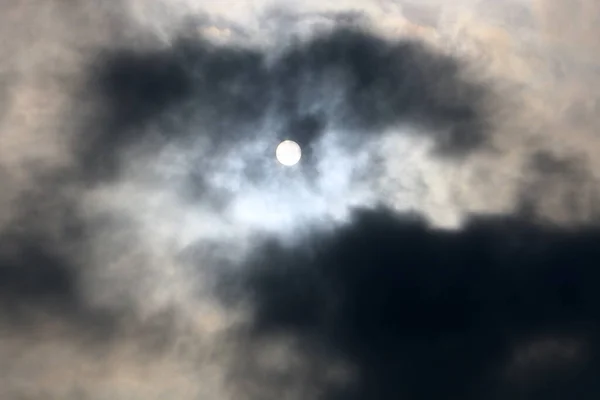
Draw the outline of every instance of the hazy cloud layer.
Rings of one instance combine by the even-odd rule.
[[[107,5],[85,0],[73,2],[6,1],[0,8],[0,238],[0,398],[6,399],[365,399],[453,397],[479,399],[597,397],[598,348],[598,262],[597,109],[598,76],[596,6],[590,1],[372,1],[307,1],[293,7],[284,2],[117,1]],[[293,169],[280,166],[273,157],[276,145],[286,137],[298,141],[304,150],[302,163]]]

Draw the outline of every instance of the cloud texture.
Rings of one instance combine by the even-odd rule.
[[[295,7],[266,2],[118,1],[109,6],[83,0],[75,2],[8,1],[0,5],[2,45],[0,72],[0,398],[9,399],[367,399],[450,397],[480,399],[597,397],[598,345],[598,211],[596,110],[598,78],[592,2],[456,1],[307,2]],[[282,139],[293,139],[303,147],[303,161],[289,169],[276,163],[273,150]]]

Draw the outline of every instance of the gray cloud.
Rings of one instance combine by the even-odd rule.
[[[74,4],[10,2],[0,6],[4,42],[0,62],[0,240],[0,398],[148,398],[216,399],[441,397],[504,398],[565,395],[578,386],[582,397],[598,397],[592,378],[597,368],[596,221],[595,57],[588,52],[593,43],[584,0],[562,12],[557,2],[491,4],[462,1],[450,6],[438,2],[346,3],[327,8],[309,1],[299,8],[216,4],[197,9],[192,2],[141,2],[130,0],[107,7],[83,1]],[[302,144],[305,158],[298,168],[286,169],[274,162],[273,149],[282,138],[292,138]]]
[[[307,149],[328,130],[344,131],[344,141],[360,143],[402,122],[424,126],[418,133],[434,136],[442,152],[463,153],[486,141],[485,88],[461,76],[459,61],[432,51],[416,41],[390,42],[356,30],[347,28],[292,46],[271,60],[261,50],[216,46],[197,38],[176,40],[168,49],[148,51],[122,50],[100,56],[100,70],[93,79],[102,95],[107,114],[102,117],[107,125],[96,126],[97,135],[91,140],[87,135],[81,138],[84,147],[81,158],[84,170],[101,168],[117,162],[122,147],[139,143],[154,132],[144,127],[153,122],[159,126],[161,138],[154,139],[169,141],[196,136],[208,138],[210,149],[272,135],[274,139],[291,137]],[[274,133],[264,132],[266,123],[274,125]],[[196,123],[198,131],[191,133],[187,127]]]

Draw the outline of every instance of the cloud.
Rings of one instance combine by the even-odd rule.
[[[576,393],[596,398],[597,345],[596,282],[597,209],[594,60],[584,28],[568,29],[568,44],[553,35],[562,14],[553,2],[539,2],[536,9],[519,2],[382,2],[306,2],[296,9],[259,3],[210,3],[125,0],[109,7],[82,0],[67,6],[54,2],[7,2],[0,7],[0,34],[11,33],[0,57],[0,139],[0,304],[0,398],[158,399],[170,395],[181,399],[380,398],[396,397],[539,398]],[[298,168],[282,168],[273,158],[275,146],[286,137],[303,145],[303,162]],[[574,11],[567,19],[586,19]]]
[[[240,301],[253,301],[255,305],[253,327],[259,336],[276,338],[281,335],[295,337],[307,353],[329,351],[331,357],[354,368],[356,376],[342,386],[322,384],[323,398],[394,398],[398,397],[425,398],[444,396],[474,398],[510,398],[525,393],[531,398],[544,398],[549,392],[567,396],[576,386],[585,399],[597,395],[593,382],[573,371],[595,371],[596,350],[590,348],[598,344],[596,306],[599,300],[593,288],[599,277],[595,270],[597,229],[570,231],[539,225],[518,217],[474,219],[460,232],[431,230],[422,220],[381,209],[356,212],[351,223],[332,232],[315,235],[299,246],[290,247],[271,240],[256,249],[247,269],[247,291]],[[563,357],[552,349],[536,351],[556,365],[528,381],[529,368],[537,368],[527,354],[541,346],[539,335],[550,335],[548,340],[567,341],[568,348],[586,347],[588,355],[564,349],[569,354]],[[503,371],[509,369],[513,375],[510,381]],[[521,361],[511,361],[511,352]],[[518,346],[531,346],[531,351]]]
[[[402,122],[425,126],[419,133],[433,135],[441,152],[458,153],[468,151],[485,142],[488,129],[485,112],[486,88],[462,75],[459,60],[432,51],[417,41],[388,41],[356,29],[340,28],[332,32],[292,46],[274,57],[261,50],[211,44],[199,38],[178,39],[168,48],[144,51],[130,50],[109,51],[100,57],[100,68],[92,78],[105,104],[104,124],[96,129],[92,139],[83,136],[82,166],[83,170],[96,169],[119,161],[121,147],[142,142],[153,132],[144,125],[156,122],[165,141],[184,136],[208,137],[211,149],[270,136],[262,127],[268,123],[275,126],[277,138],[291,137],[307,148],[328,130],[343,130],[347,142],[364,141]],[[198,132],[190,132],[186,126],[196,123]]]

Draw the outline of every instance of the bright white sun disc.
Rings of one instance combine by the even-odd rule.
[[[299,145],[295,142],[291,140],[285,140],[278,145],[276,151],[276,157],[278,161],[282,164],[286,166],[292,166],[296,164],[300,161],[301,157],[301,149]]]

